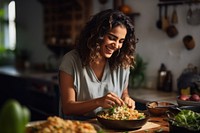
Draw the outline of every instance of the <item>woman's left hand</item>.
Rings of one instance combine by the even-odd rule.
[[[131,98],[128,96],[127,96],[123,98],[123,100],[126,104],[128,107],[135,109],[135,101]]]

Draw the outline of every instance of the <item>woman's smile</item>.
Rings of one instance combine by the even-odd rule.
[[[106,49],[105,53],[111,54],[114,53],[114,52],[116,48],[113,48],[113,46],[109,44],[109,45],[104,46],[106,47]]]
[[[120,26],[117,26],[110,30],[104,37],[103,44],[102,42],[101,49],[101,55],[106,58],[110,58],[114,52],[121,48],[125,39],[126,33],[127,35],[127,29],[122,25],[118,25]]]

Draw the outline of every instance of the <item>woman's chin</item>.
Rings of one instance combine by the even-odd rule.
[[[110,58],[112,55],[113,54],[105,54],[105,58]]]

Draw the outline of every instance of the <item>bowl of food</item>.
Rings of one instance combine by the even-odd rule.
[[[146,103],[146,107],[150,114],[150,115],[154,116],[158,116],[165,115],[166,111],[168,111],[170,107],[177,106],[175,104],[167,102],[163,102],[154,101]]]
[[[177,104],[180,106],[200,106],[200,96],[197,94],[194,94],[190,95],[181,95],[177,97]]]
[[[174,113],[172,114],[177,115],[180,111],[185,110],[190,110],[195,112],[200,113],[200,106],[172,106],[174,107],[170,107],[169,112]]]
[[[178,133],[176,132],[185,133],[199,133],[200,131],[200,113],[193,111],[189,109],[188,110],[188,106],[190,108],[188,105],[186,109],[183,108],[181,109],[180,110],[177,114],[173,114],[172,112],[168,111],[167,114],[168,118],[169,126],[170,133]]]
[[[133,130],[138,129],[145,125],[149,118],[149,113],[146,111],[141,111],[129,108],[126,106],[118,106],[109,109],[103,110],[97,113],[97,119],[100,124],[106,128],[110,129],[121,130]]]
[[[48,120],[34,121],[30,122],[26,125],[26,129],[25,133],[42,133],[49,132],[54,133],[63,132],[84,133],[97,133],[103,131],[98,125],[87,122],[74,120],[65,120],[57,116],[51,116],[46,119]]]

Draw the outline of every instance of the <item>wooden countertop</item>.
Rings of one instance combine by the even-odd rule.
[[[177,94],[176,92],[167,92],[159,91],[155,89],[148,89],[144,88],[140,88],[138,89],[129,89],[129,93],[132,98],[137,102],[139,102],[145,104],[148,102],[153,101],[162,101],[169,102],[175,104],[177,104],[176,100]]]
[[[147,123],[141,128],[136,130],[122,131],[118,131],[107,129],[100,124],[97,120],[97,119],[88,120],[87,122],[89,122],[93,124],[99,125],[103,130],[106,133],[157,133],[155,132],[169,133],[169,126],[168,122],[166,118],[166,116],[156,117],[151,116]]]

